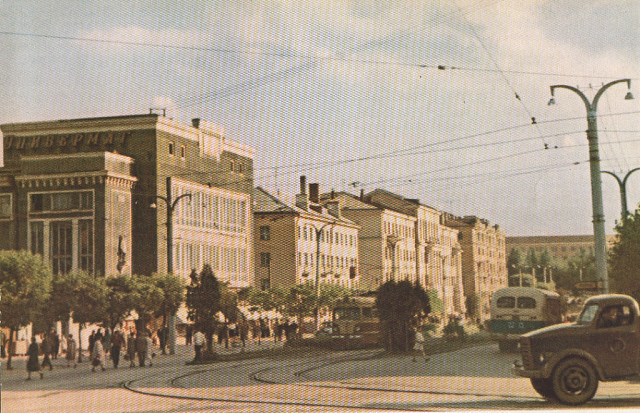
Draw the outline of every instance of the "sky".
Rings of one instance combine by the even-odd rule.
[[[625,100],[627,83],[613,85],[600,96],[597,107],[601,168],[622,177],[640,165],[640,3],[634,0],[554,0],[330,1],[150,1],[70,0],[62,3],[54,0],[3,0],[0,4],[0,124],[33,121],[150,113],[149,108],[166,108],[167,116],[189,124],[191,118],[202,118],[224,127],[227,137],[255,148],[255,183],[275,193],[296,193],[300,174],[323,189],[356,193],[382,188],[454,215],[475,215],[501,227],[508,236],[539,235],[580,235],[593,233],[586,108],[578,94],[566,89],[555,89],[556,105],[548,106],[551,84],[577,87],[590,101],[604,84],[629,77],[635,100]],[[602,175],[606,230],[610,235],[620,214],[620,188],[612,176]],[[629,176],[626,187],[631,211],[640,203],[640,174]]]

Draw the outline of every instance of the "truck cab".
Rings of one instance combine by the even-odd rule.
[[[521,336],[520,343],[522,362],[514,364],[514,371],[517,375],[530,378],[533,387],[539,394],[548,399],[553,399],[565,404],[576,405],[589,401],[596,393],[599,381],[609,381],[626,380],[640,373],[640,310],[637,302],[631,296],[616,294],[593,296],[587,300],[576,322],[556,325],[529,332]]]

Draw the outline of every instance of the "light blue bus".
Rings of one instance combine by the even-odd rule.
[[[564,318],[563,309],[560,295],[554,292],[530,287],[508,287],[497,290],[492,296],[491,303],[491,317],[489,321],[489,330],[493,339],[498,342],[500,352],[516,351],[518,341],[521,334],[547,326],[563,322]]]

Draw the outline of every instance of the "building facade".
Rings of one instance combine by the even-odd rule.
[[[190,126],[156,114],[5,124],[0,126],[4,136],[4,167],[0,169],[0,231],[9,236],[0,238],[0,249],[27,249],[40,254],[50,263],[55,273],[79,269],[101,276],[123,273],[149,274],[168,271],[167,249],[171,244],[173,272],[186,278],[192,269],[200,269],[203,263],[213,263],[218,278],[236,287],[249,286],[253,281],[251,199],[253,184],[253,148],[225,138],[223,129],[195,118]]]
[[[490,300],[493,292],[508,285],[508,277],[506,265],[506,239],[504,233],[497,225],[491,226],[487,220],[478,218],[474,216],[457,217],[450,214],[444,214],[444,223],[459,232],[458,238],[461,248],[462,274],[464,293],[467,298],[467,313],[478,321],[483,322],[490,317]],[[473,303],[468,302],[473,299]]]
[[[551,259],[557,263],[567,261],[573,258],[579,258],[594,255],[594,248],[595,243],[593,235],[564,235],[562,236],[518,236],[506,238],[506,248],[509,253],[514,249],[520,250],[521,256],[524,259],[529,251],[533,249],[535,253],[539,255],[547,251]],[[607,243],[610,247],[617,237],[611,235],[607,237]]]
[[[337,284],[347,288],[360,289],[358,246],[358,226],[340,214],[340,204],[321,206],[317,198],[317,186],[313,186],[314,190],[307,192],[302,182],[301,193],[297,195],[295,205],[289,205],[261,188],[255,188],[254,200],[255,277],[257,285],[263,288],[278,287],[287,289],[304,282]]]
[[[359,197],[345,192],[326,194],[322,197],[324,203],[333,202],[340,202],[342,209],[342,215],[360,226],[359,238],[360,276],[360,288],[364,291],[374,291],[385,282],[391,280],[408,280],[412,282],[418,281],[416,270],[415,226],[416,218],[398,211],[366,202],[363,197]]]
[[[435,291],[443,304],[442,315],[465,314],[465,300],[462,281],[461,248],[458,242],[458,230],[442,225],[442,212],[421,203],[416,199],[409,199],[382,189],[377,189],[363,196],[366,202],[398,211],[415,218],[414,225],[415,271],[417,280],[424,289]]]

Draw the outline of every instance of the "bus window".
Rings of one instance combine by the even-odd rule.
[[[356,307],[340,307],[334,309],[334,320],[356,320],[360,319],[360,309]]]
[[[530,297],[518,297],[518,300],[517,305],[519,309],[532,309],[536,308],[536,301],[534,298]]]
[[[375,318],[379,315],[377,315],[377,311],[375,308],[369,307],[362,307],[362,317],[365,318]]]
[[[499,297],[496,304],[497,308],[514,308],[515,306],[515,297],[509,296]]]

